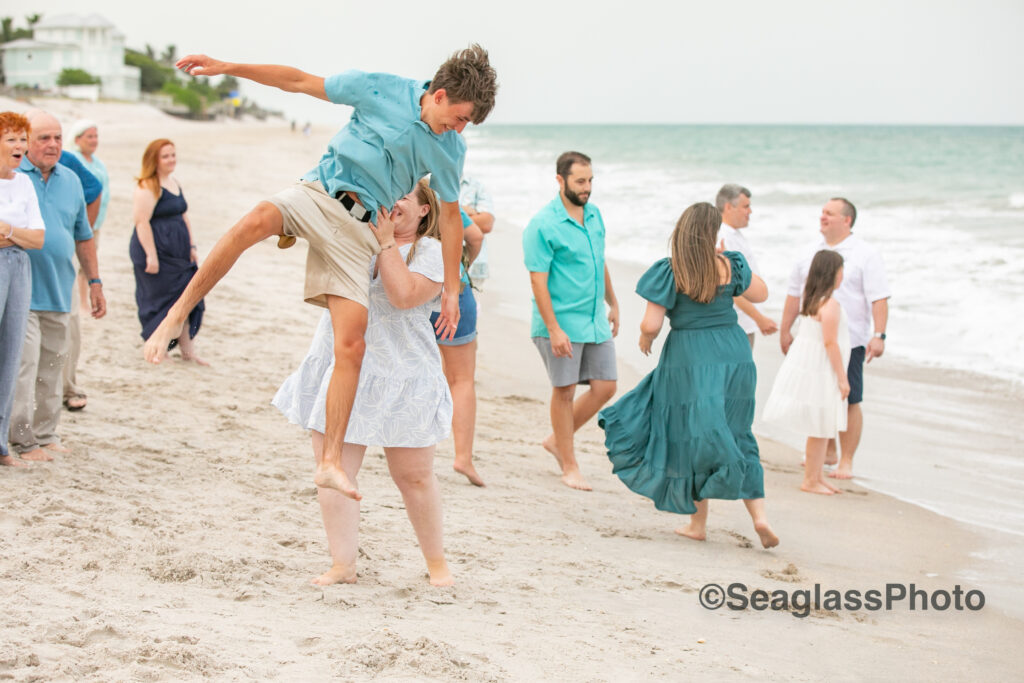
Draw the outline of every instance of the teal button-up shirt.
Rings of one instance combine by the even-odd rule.
[[[585,204],[583,226],[568,215],[559,195],[533,217],[523,233],[523,251],[526,268],[531,272],[548,272],[548,288],[557,322],[573,343],[602,343],[612,338],[605,305],[604,255],[605,239],[605,228],[600,211],[592,204]],[[548,332],[534,300],[532,304],[531,336],[548,337]]]

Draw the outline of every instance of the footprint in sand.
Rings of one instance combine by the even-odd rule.
[[[803,580],[799,573],[798,569],[794,564],[790,563],[784,569],[780,570],[765,569],[760,572],[763,577],[783,582],[793,583],[797,583]]]

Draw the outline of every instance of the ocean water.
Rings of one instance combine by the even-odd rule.
[[[855,231],[882,251],[892,290],[887,353],[920,364],[970,370],[1024,384],[1024,177],[1024,127],[608,125],[568,126],[487,125],[469,130],[466,173],[482,180],[494,195],[499,216],[521,226],[557,192],[553,160],[564,150],[576,149],[593,157],[595,180],[591,201],[601,208],[608,229],[607,249],[614,257],[646,265],[667,254],[667,240],[682,210],[695,201],[712,201],[720,185],[733,181],[751,189],[753,212],[747,234],[771,293],[766,306],[769,313],[781,311],[789,272],[798,258],[819,239],[818,220],[822,206],[831,196],[847,196],[859,209]]]

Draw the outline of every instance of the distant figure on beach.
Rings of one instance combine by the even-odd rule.
[[[170,140],[161,138],[150,142],[143,155],[141,168],[133,195],[133,216],[134,228],[129,247],[136,283],[135,295],[143,339],[149,339],[182,294],[198,270],[198,251],[188,214],[188,207],[182,187],[172,175],[176,165],[176,147]],[[206,304],[201,300],[188,312],[188,325],[182,327],[180,335],[168,341],[168,348],[179,346],[182,359],[204,366],[209,364],[196,353],[194,338],[199,332]]]
[[[523,233],[523,252],[534,296],[531,335],[545,365],[553,388],[550,411],[553,432],[543,440],[543,447],[555,457],[562,471],[562,481],[571,488],[590,491],[591,487],[581,473],[574,451],[574,433],[594,415],[615,393],[617,377],[614,337],[618,332],[619,311],[604,253],[605,228],[600,210],[589,202],[593,177],[591,159],[583,153],[571,151],[562,154],[555,163],[559,195],[533,217]],[[590,384],[589,390],[575,399],[577,384]]]
[[[476,288],[482,285],[489,276],[489,268],[486,237],[493,229],[495,221],[494,204],[491,195],[480,181],[474,178],[463,176],[460,183],[460,204],[463,210],[479,228],[485,238],[482,244],[479,255],[473,260],[469,270],[469,276]]]
[[[460,283],[462,290],[459,296],[459,323],[452,339],[446,339],[440,331],[436,332],[437,343],[440,347],[444,371],[454,401],[454,412],[452,426],[455,453],[453,469],[463,475],[475,486],[485,486],[473,463],[473,448],[477,403],[475,387],[475,377],[477,342],[477,303],[467,271],[480,253],[483,241],[483,233],[463,209],[461,213],[464,231],[464,243]],[[440,313],[435,312],[430,315],[430,323],[436,325]]]
[[[381,208],[376,229],[371,228],[382,249],[369,265],[370,285],[366,352],[342,450],[341,464],[354,487],[367,445],[383,446],[392,478],[399,487],[434,585],[451,585],[452,578],[444,557],[440,491],[432,469],[436,443],[448,435],[452,417],[452,404],[428,314],[438,304],[444,272],[438,228],[439,208],[433,192],[424,180],[410,194],[398,200],[390,216]],[[326,403],[335,355],[331,319],[325,311],[306,359],[281,387],[272,402],[289,420],[311,430],[313,450],[318,463],[323,459]],[[312,582],[319,585],[357,581],[359,502],[334,489],[320,487],[318,495],[333,567]]]
[[[305,137],[309,137],[311,134],[312,127],[310,122],[306,122],[303,127],[302,132]]]
[[[751,272],[740,252],[716,253],[716,238],[722,215],[710,203],[698,203],[683,211],[671,238],[671,257],[656,262],[641,278],[635,291],[648,302],[641,325],[640,350],[648,355],[667,315],[671,328],[655,370],[598,416],[614,471],[630,489],[653,500],[657,509],[691,515],[690,523],[675,532],[696,540],[705,540],[710,499],[743,499],[763,547],[771,548],[780,542],[768,523],[764,503],[763,473],[757,442],[752,432],[756,371],[749,343],[738,323],[732,299],[741,295],[756,303],[766,300],[768,292],[763,280]]]
[[[835,250],[844,258],[843,281],[833,295],[847,314],[851,349],[847,373],[849,385],[847,428],[839,434],[840,456],[837,469],[828,475],[840,479],[852,478],[852,462],[862,434],[863,416],[860,404],[863,399],[863,366],[873,358],[882,356],[885,349],[888,301],[891,294],[880,253],[872,246],[851,232],[857,216],[855,206],[845,198],[837,197],[829,200],[823,208],[819,223],[822,238],[794,268],[790,277],[781,325],[780,343],[783,354],[787,353],[793,341],[791,329],[800,309],[800,298],[814,254],[823,249]],[[836,439],[830,439],[825,464],[834,464],[836,460]]]
[[[286,66],[224,63],[203,55],[188,55],[176,65],[191,75],[228,75],[354,107],[349,123],[330,141],[327,152],[301,182],[260,203],[219,239],[177,303],[146,343],[145,357],[156,364],[164,357],[169,340],[178,337],[188,314],[247,248],[268,237],[279,237],[279,246],[288,247],[300,236],[308,241],[305,300],[330,309],[336,359],[327,395],[324,452],[314,479],[317,486],[334,488],[357,500],[361,497],[342,469],[341,450],[365,347],[370,259],[381,250],[368,224],[379,208],[389,209],[427,174],[441,201],[440,224],[445,271],[439,327],[449,339],[458,324],[459,267],[462,239],[458,194],[466,146],[460,134],[470,121],[481,124],[493,108],[497,84],[486,50],[475,45],[457,52],[439,68],[432,81],[416,81],[382,73],[368,73],[351,70],[323,78]]]
[[[17,169],[32,181],[46,229],[43,248],[28,252],[31,268],[32,289],[29,318],[24,337],[14,403],[11,416],[10,441],[24,460],[52,461],[52,453],[69,453],[57,434],[60,419],[63,389],[63,370],[68,354],[70,317],[76,273],[74,259],[76,255],[88,280],[91,314],[96,319],[105,316],[106,307],[92,232],[87,216],[86,201],[79,176],[61,163],[62,129],[58,119],[37,109],[28,116],[31,127],[26,154]]]
[[[10,454],[8,443],[11,413],[22,352],[30,310],[32,282],[30,261],[26,250],[38,250],[44,245],[45,227],[32,181],[27,175],[15,172],[26,153],[30,126],[29,119],[19,114],[9,111],[0,113],[0,466],[26,467],[26,463]]]
[[[807,435],[802,491],[830,495],[842,491],[824,478],[824,465],[829,438],[834,439],[847,428],[849,384],[847,374],[850,352],[850,339],[846,314],[833,294],[843,280],[843,257],[835,251],[823,250],[814,255],[810,265],[801,303],[799,332],[779,370],[762,415],[763,420],[782,424],[793,430]]]
[[[716,207],[722,215],[722,224],[717,237],[727,251],[739,252],[744,256],[752,273],[760,276],[760,270],[752,249],[743,231],[748,228],[751,212],[751,191],[737,184],[725,184],[718,192],[715,202]],[[762,314],[757,306],[743,296],[737,296],[734,300],[739,325],[747,335],[752,349],[755,341],[755,334],[759,331],[764,335],[774,334],[778,329],[776,322]]]
[[[93,238],[97,251],[100,231],[105,218],[110,197],[109,174],[104,164],[95,154],[98,144],[98,125],[91,120],[83,119],[71,125],[70,134],[75,147],[62,154],[62,163],[67,164],[67,155],[74,157],[93,176],[100,186],[99,196],[91,200],[91,192],[86,190],[87,213],[93,233]],[[77,280],[77,298],[73,299],[69,335],[69,356],[63,373],[63,405],[70,411],[82,410],[86,406],[87,396],[78,383],[77,368],[81,350],[81,336],[79,310],[88,306],[88,284],[83,271],[79,269]],[[87,190],[87,179],[78,174],[83,183],[83,189]]]

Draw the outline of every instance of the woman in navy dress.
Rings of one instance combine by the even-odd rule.
[[[135,227],[130,244],[130,256],[133,263],[136,282],[136,299],[143,338],[147,339],[162,321],[186,287],[198,268],[196,247],[187,213],[187,204],[181,187],[171,175],[176,165],[176,151],[173,143],[166,139],[156,139],[144,151],[142,167],[133,198],[133,216]],[[182,359],[202,365],[209,365],[196,354],[194,339],[200,327],[205,307],[201,300],[188,316],[188,321],[177,338],[170,341],[169,348],[180,346]]]

